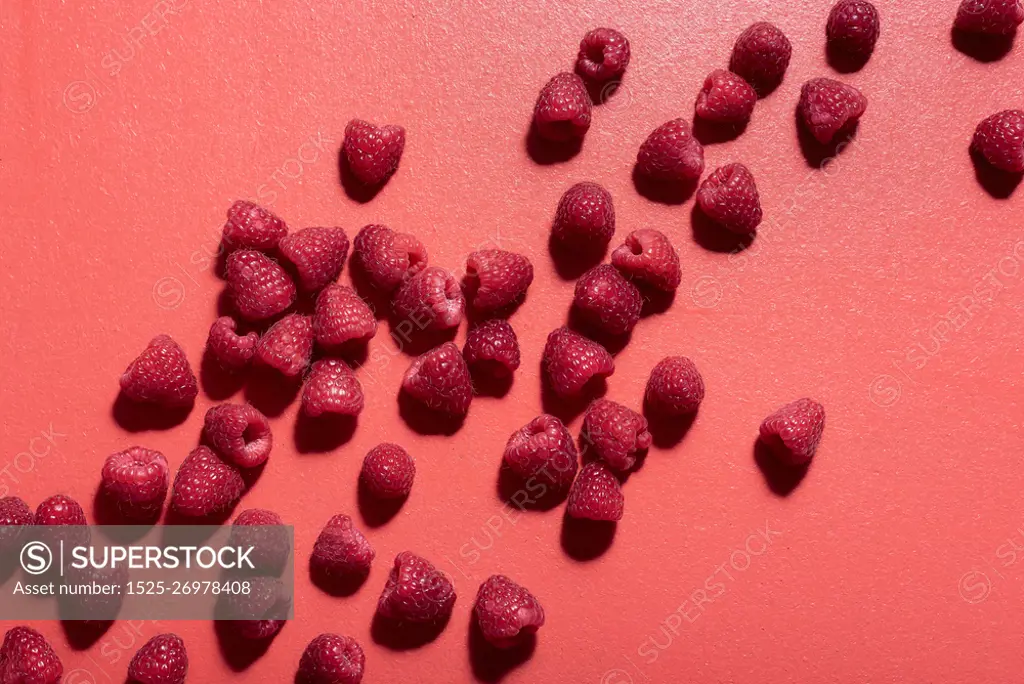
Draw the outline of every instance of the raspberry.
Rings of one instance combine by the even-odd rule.
[[[576,475],[578,467],[578,454],[574,440],[563,422],[553,415],[541,414],[511,435],[504,450],[503,462],[513,472],[525,480],[538,477],[542,474],[558,489],[563,491],[569,487]]]
[[[825,413],[822,405],[810,398],[803,398],[782,407],[767,417],[760,426],[760,439],[783,462],[793,465],[800,465],[808,462],[814,454],[822,437],[825,420]]]
[[[6,632],[0,651],[0,681],[4,684],[60,684],[63,674],[63,666],[60,660],[46,639],[38,632],[26,626],[17,626]]]
[[[363,578],[368,574],[375,555],[374,550],[360,531],[354,526],[350,517],[346,515],[340,514],[331,518],[317,537],[310,560],[312,570],[318,578],[343,581],[352,578]]]
[[[362,681],[365,664],[365,655],[357,641],[351,637],[325,633],[316,637],[309,643],[301,656],[296,684],[358,684]]]
[[[207,350],[216,361],[229,370],[240,370],[249,365],[254,355],[259,336],[256,332],[250,332],[243,336],[236,334],[237,324],[230,316],[223,316],[215,320],[210,329],[207,345]]]
[[[415,623],[428,623],[437,622],[449,618],[457,595],[449,579],[426,560],[410,552],[406,551],[398,554],[384,589],[378,601],[378,611],[383,617]]]
[[[582,139],[590,127],[592,111],[592,102],[584,83],[578,75],[566,72],[562,72],[553,77],[541,90],[535,106],[533,122],[537,133],[540,137],[553,142],[565,142],[575,139]]]
[[[368,340],[376,334],[377,322],[374,313],[364,300],[351,288],[343,285],[334,284],[326,287],[317,298],[312,322],[314,336],[317,343],[328,349],[335,349],[352,340]]]
[[[611,256],[612,265],[628,278],[647,284],[659,290],[670,292],[677,290],[681,280],[681,273],[679,256],[667,237],[660,231],[653,229],[641,229],[631,233],[627,236],[624,244],[614,250]]]
[[[225,273],[229,293],[239,314],[245,319],[251,321],[260,321],[276,316],[291,307],[296,298],[296,287],[286,272],[279,264],[260,252],[248,250],[233,252],[227,259]]]
[[[533,280],[533,267],[527,257],[503,250],[493,249],[474,252],[467,257],[466,270],[466,279],[470,300],[475,309],[482,312],[488,312],[510,305],[523,297]]]
[[[120,380],[120,387],[123,394],[134,401],[152,403],[167,407],[190,406],[198,393],[198,384],[184,351],[172,338],[166,335],[159,335],[151,340],[146,348],[126,369]]]
[[[473,371],[487,377],[508,377],[520,366],[520,350],[517,337],[512,327],[507,321],[494,319],[488,321],[469,331],[463,350],[463,355],[468,366]]]
[[[112,568],[108,565],[101,568],[88,564],[82,568],[77,568],[73,565],[66,568],[63,578],[64,585],[68,587],[91,586],[101,586],[110,587],[110,594],[96,593],[62,594],[58,596],[58,605],[62,619],[82,622],[86,628],[102,626],[111,622],[118,614],[124,602],[125,589],[129,581],[129,570],[123,563]]]
[[[600,331],[610,335],[622,335],[630,332],[639,320],[643,301],[639,290],[612,266],[608,264],[602,264],[591,269],[581,276],[575,285],[574,305],[583,317]]]
[[[269,456],[273,443],[270,426],[266,416],[250,404],[234,404],[226,403],[210,408],[206,414],[204,427],[206,435],[212,445],[226,460],[244,468],[255,467],[265,462]]]
[[[626,471],[634,466],[637,452],[647,451],[652,442],[652,436],[648,429],[648,421],[640,414],[616,402],[604,399],[599,399],[590,406],[584,419],[581,436],[581,443],[593,447],[598,457],[602,458],[611,468],[620,471]]]
[[[36,510],[34,522],[35,526],[83,526],[88,524],[83,508],[73,499],[65,495],[55,495],[40,503]]]
[[[698,190],[697,201],[702,211],[710,218],[727,229],[738,234],[749,234],[754,232],[762,219],[762,211],[758,192],[753,176],[747,167],[737,162],[719,168],[707,177]]]
[[[752,25],[741,34],[735,43],[731,57],[729,69],[742,77],[755,88],[759,94],[766,94],[780,84],[788,67],[792,53],[792,45],[780,29],[768,22],[760,22]]]
[[[223,513],[231,509],[241,497],[245,488],[245,483],[238,469],[220,459],[212,450],[205,446],[199,446],[190,453],[181,464],[174,480],[170,507],[177,513],[185,517],[202,518]]]
[[[123,517],[132,520],[146,521],[158,516],[163,507],[169,486],[169,468],[165,456],[157,451],[135,446],[120,452],[114,453],[107,458],[101,471],[101,490],[106,499],[112,503]]]
[[[19,528],[33,525],[35,517],[33,511],[22,499],[12,496],[0,498],[0,553],[11,550],[24,530]]]
[[[690,359],[680,356],[669,356],[660,361],[654,368],[646,386],[645,397],[650,407],[661,414],[670,415],[683,415],[696,413],[704,397],[705,391],[703,380],[694,363]]]
[[[729,71],[719,69],[713,71],[708,75],[696,100],[695,111],[697,116],[708,121],[723,123],[736,123],[745,122],[750,119],[757,100],[757,93],[743,78]]]
[[[249,593],[229,593],[224,596],[223,609],[226,619],[230,619],[236,635],[247,641],[265,641],[274,636],[285,624],[285,619],[274,619],[287,615],[290,602],[280,579],[263,576],[257,576],[246,580],[250,587]],[[258,615],[262,619],[252,619]]]
[[[410,319],[424,330],[444,330],[457,327],[461,323],[465,309],[465,299],[459,283],[451,273],[438,267],[428,267],[405,282],[396,293],[393,302],[394,314],[403,319]]]
[[[996,168],[1011,173],[1024,173],[1024,110],[1005,110],[991,116],[979,123],[973,137],[972,146],[987,162]]]
[[[406,450],[396,444],[382,443],[369,451],[364,459],[360,476],[367,489],[375,496],[387,499],[397,499],[406,497],[410,493],[415,475],[415,463]]]
[[[586,246],[592,248],[597,245],[604,247],[611,239],[615,231],[615,212],[612,198],[609,192],[599,184],[590,182],[583,182],[575,184],[565,192],[559,202],[552,228],[552,235],[557,241],[573,246]]]
[[[802,88],[798,108],[802,120],[817,141],[823,144],[829,143],[842,131],[848,130],[865,112],[868,100],[854,87],[829,78],[817,78],[807,82]]]
[[[239,514],[233,522],[228,544],[236,547],[253,549],[250,559],[258,573],[279,576],[287,564],[292,548],[288,531],[279,515],[271,511],[263,509],[247,509]]]
[[[543,353],[542,363],[553,390],[559,397],[566,398],[580,394],[588,383],[596,377],[611,376],[614,371],[614,360],[604,347],[563,326],[549,334]]]
[[[405,129],[397,125],[378,126],[358,119],[353,119],[346,126],[342,148],[343,155],[352,174],[358,181],[367,186],[378,186],[387,181],[397,169],[405,146]]]
[[[310,317],[299,314],[289,314],[276,323],[260,338],[256,351],[256,358],[261,363],[277,370],[289,377],[299,376],[309,364],[313,346],[313,329]]]
[[[188,670],[188,656],[184,642],[177,634],[167,633],[153,637],[134,654],[128,669],[128,679],[131,684],[184,684]]]
[[[658,181],[677,182],[693,181],[699,178],[704,168],[703,148],[692,134],[689,124],[684,119],[675,119],[661,125],[652,132],[640,147],[637,157],[637,170],[641,174]]]
[[[623,516],[624,500],[619,481],[605,463],[598,460],[587,464],[583,467],[573,484],[568,498],[567,513],[570,517],[601,521],[619,521]]]
[[[349,242],[344,230],[339,227],[309,227],[283,238],[280,243],[279,249],[283,258],[293,266],[298,275],[298,286],[305,292],[319,291],[338,277],[341,272],[348,254]]]
[[[356,236],[353,243],[353,258],[367,276],[374,287],[387,292],[392,291],[405,280],[415,275],[427,266],[428,260],[427,250],[419,240],[412,236],[404,233],[396,233],[382,225],[366,225]]]
[[[831,8],[826,29],[827,40],[830,47],[860,59],[865,59],[871,55],[879,35],[879,14],[874,5],[867,0],[841,0]]]
[[[265,251],[273,249],[286,234],[288,230],[284,221],[266,209],[252,202],[238,199],[228,210],[227,219],[222,232],[222,243],[227,250],[242,249],[249,249]]]
[[[582,39],[576,65],[576,72],[585,78],[598,82],[605,82],[622,75],[630,62],[630,44],[624,35],[614,29],[598,28],[590,31]]]
[[[348,416],[356,416],[363,410],[364,398],[361,384],[350,367],[341,359],[323,359],[314,363],[304,386],[302,396],[302,407],[307,416],[316,417],[327,413]]]
[[[417,357],[412,363],[404,376],[402,388],[410,396],[432,410],[458,417],[466,415],[472,399],[472,385],[468,367],[457,346],[451,342],[447,342]]]
[[[499,648],[510,648],[515,646],[527,636],[535,633],[545,622],[544,610],[535,597],[527,590],[507,577],[500,575],[492,575],[480,586],[474,606],[474,614],[483,635],[490,644]]]
[[[978,33],[992,35],[1011,36],[1015,33],[1017,28],[1024,20],[1024,5],[1018,0],[963,0],[958,10],[954,24],[957,29],[970,33]]]

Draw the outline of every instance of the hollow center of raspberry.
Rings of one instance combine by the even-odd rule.
[[[592,44],[587,47],[585,52],[587,59],[597,64],[603,64],[604,60],[604,50],[602,45],[598,44]]]
[[[247,445],[262,439],[262,432],[258,426],[254,425],[248,425],[242,433],[243,442]]]

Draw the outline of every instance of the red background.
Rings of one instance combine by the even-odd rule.
[[[367,406],[350,441],[329,453],[300,453],[293,434],[297,403],[273,420],[277,444],[263,477],[241,505],[273,508],[295,527],[300,553],[296,617],[251,667],[235,672],[221,653],[211,623],[117,624],[91,648],[74,651],[58,624],[41,625],[78,683],[122,681],[131,652],[157,631],[178,631],[189,643],[193,681],[290,681],[304,645],[323,630],[354,635],[367,651],[367,682],[473,680],[468,618],[476,588],[490,573],[505,573],[535,591],[549,615],[531,659],[508,672],[508,682],[963,682],[1020,681],[1024,564],[1020,562],[1020,332],[1022,239],[1020,193],[1002,200],[983,190],[966,150],[975,124],[995,110],[1021,106],[1022,46],[989,64],[955,50],[949,33],[955,1],[879,0],[883,36],[866,68],[847,76],[871,101],[854,144],[824,172],[802,155],[793,116],[801,82],[833,72],[823,55],[827,2],[476,2],[218,3],[46,3],[17,0],[0,5],[0,172],[4,209],[0,345],[3,485],[33,504],[61,491],[91,506],[103,457],[135,443],[163,451],[175,467],[196,443],[210,398],[204,394],[180,427],[130,434],[111,413],[120,373],[153,335],[166,332],[183,344],[196,370],[222,285],[208,266],[227,207],[239,196],[264,201],[294,226],[386,224],[421,237],[434,264],[458,270],[471,250],[497,243],[531,257],[537,280],[512,320],[523,346],[523,366],[507,398],[475,400],[466,424],[454,437],[420,436],[402,421],[395,396],[408,360],[382,328],[371,346],[384,357],[362,370]],[[616,199],[616,245],[631,230],[648,225],[666,231],[682,254],[683,283],[669,311],[643,320],[618,358],[607,396],[638,407],[648,371],[665,354],[695,358],[709,389],[698,419],[678,446],[656,449],[625,486],[627,509],[610,549],[594,561],[577,561],[561,547],[562,509],[513,515],[489,533],[504,509],[496,491],[497,468],[507,435],[541,411],[539,361],[545,334],[565,321],[574,283],[558,277],[546,247],[550,221],[563,189],[584,178],[605,184]],[[703,76],[725,63],[740,30],[761,18],[778,23],[794,43],[793,59],[783,86],[759,104],[744,136],[706,148],[708,167],[742,160],[757,177],[767,221],[756,241],[739,256],[708,250],[691,229],[691,206],[656,203],[638,194],[629,175],[637,148],[651,128],[675,116],[689,117]],[[383,438],[403,443],[418,461],[412,498],[390,523],[365,530],[378,554],[370,579],[355,596],[333,599],[311,585],[302,570],[317,531],[336,512],[357,515],[356,482],[362,455]],[[598,109],[581,153],[565,163],[542,165],[530,159],[524,141],[536,93],[550,76],[571,66],[580,36],[599,24],[616,26],[630,38],[634,54],[622,90]],[[371,618],[392,557],[404,548],[423,554],[452,575],[460,595],[448,630],[424,648],[395,652],[371,638]],[[753,458],[758,422],[778,405],[806,394],[823,401],[829,415],[824,441],[806,478],[789,497],[774,495]],[[409,137],[400,170],[372,203],[353,202],[338,182],[337,153],[345,123],[353,117],[405,125]],[[693,592],[719,583],[713,602],[694,608]],[[767,524],[771,543],[746,566],[744,545],[756,551]]]

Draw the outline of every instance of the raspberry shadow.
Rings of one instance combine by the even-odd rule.
[[[693,196],[698,186],[699,178],[682,182],[663,181],[650,178],[641,172],[635,165],[631,175],[635,188],[640,195],[653,202],[668,205],[682,205]]]
[[[741,234],[729,230],[712,219],[702,210],[699,204],[695,204],[691,212],[691,224],[694,241],[706,250],[718,253],[737,254],[748,248],[754,241],[757,233]]]
[[[371,626],[371,637],[375,643],[394,651],[402,651],[418,649],[436,640],[444,630],[450,620],[450,614],[437,621],[429,623],[422,623],[404,622],[385,617],[378,612],[374,616]]]
[[[612,545],[617,528],[617,521],[598,521],[575,518],[566,514],[563,519],[560,541],[563,551],[571,558],[576,561],[583,562],[594,560],[604,554]]]
[[[567,162],[580,153],[584,141],[580,138],[572,138],[564,142],[556,142],[545,139],[539,135],[535,126],[531,123],[529,130],[525,139],[524,146],[528,155],[533,162],[540,165],[550,165]]]
[[[951,41],[955,49],[961,53],[979,62],[988,63],[998,61],[1005,57],[1012,49],[1016,33],[1009,35],[995,35],[966,32],[954,27],[951,32]]]
[[[815,169],[822,169],[831,160],[839,156],[855,139],[859,125],[859,119],[850,122],[836,133],[832,141],[828,143],[820,143],[808,129],[801,115],[798,106],[795,115],[799,146],[808,166]]]
[[[537,639],[536,633],[521,635],[519,642],[511,648],[503,649],[491,645],[484,636],[474,613],[470,616],[471,621],[467,640],[471,667],[476,681],[491,684],[499,682],[514,670],[529,660],[536,649]]]
[[[789,496],[799,485],[806,475],[813,459],[807,464],[795,466],[782,463],[773,453],[770,447],[759,438],[754,445],[754,459],[763,476],[770,490],[778,496],[783,497]]]
[[[182,424],[190,414],[194,406],[194,402],[184,406],[172,408],[134,401],[121,392],[117,397],[112,407],[112,417],[121,428],[131,433],[158,430],[166,430]]]
[[[1024,174],[1007,172],[1001,170],[994,167],[972,146],[969,152],[975,171],[977,181],[988,194],[996,199],[1007,199],[1013,194],[1023,178]]]
[[[239,634],[233,621],[227,620],[217,620],[213,622],[215,633],[220,651],[225,662],[233,672],[239,673],[248,670],[253,664],[264,656],[280,632],[280,629],[266,639],[258,640],[244,638]]]

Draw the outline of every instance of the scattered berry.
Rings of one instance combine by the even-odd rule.
[[[277,634],[284,625],[291,603],[289,596],[281,580],[273,577],[257,576],[246,579],[250,587],[249,593],[234,593],[222,594],[223,599],[222,608],[225,618],[231,621],[236,634],[242,638],[251,641],[265,641]]]
[[[313,329],[310,317],[299,314],[289,314],[276,323],[260,337],[256,352],[256,358],[262,364],[275,369],[289,377],[299,376],[309,364],[313,346]]]
[[[191,405],[198,393],[198,384],[184,351],[172,338],[166,335],[159,335],[151,340],[145,350],[127,367],[120,380],[120,387],[123,394],[134,401],[152,403],[167,407],[175,407]]]
[[[598,460],[587,464],[582,468],[569,493],[567,512],[569,516],[576,518],[603,521],[619,521],[623,516],[624,500],[619,481],[605,463]]]
[[[574,185],[565,192],[559,201],[552,229],[554,239],[569,246],[604,247],[611,239],[615,231],[615,212],[612,198],[609,192],[599,184],[588,182],[582,182]]]
[[[314,363],[304,386],[302,396],[302,407],[304,412],[311,417],[317,417],[327,413],[348,416],[356,416],[362,411],[364,404],[364,397],[361,385],[351,368],[341,359],[323,359]]]
[[[348,342],[355,340],[368,340],[376,334],[377,322],[373,311],[363,299],[351,288],[344,285],[333,284],[326,287],[317,298],[312,322],[315,341],[326,349],[335,349]]]
[[[223,316],[215,320],[210,329],[207,345],[207,349],[214,359],[224,367],[230,370],[239,370],[248,366],[254,357],[259,335],[255,332],[250,332],[243,336],[236,334],[237,324],[230,316]]]
[[[840,132],[848,130],[865,112],[868,100],[853,86],[828,78],[816,78],[804,84],[798,106],[801,119],[818,142],[824,144],[831,142]]]
[[[792,45],[780,29],[768,22],[759,22],[752,25],[739,36],[733,48],[729,69],[742,77],[762,95],[768,93],[780,84],[788,67],[792,53]]]
[[[296,287],[286,272],[279,264],[260,252],[248,250],[233,252],[227,259],[225,273],[230,295],[239,314],[245,319],[251,321],[260,321],[276,316],[291,307],[296,298]]]
[[[534,125],[539,136],[552,142],[566,142],[573,139],[582,139],[590,127],[592,111],[592,102],[584,83],[578,75],[566,72],[562,72],[553,77],[541,90],[534,111]]]
[[[271,511],[263,509],[247,509],[239,514],[234,521],[228,542],[232,546],[253,549],[250,559],[258,573],[279,576],[286,566],[292,550],[292,546],[288,531],[279,515]]]
[[[139,520],[146,521],[157,517],[162,510],[169,486],[169,468],[165,456],[159,452],[136,446],[113,454],[107,458],[101,471],[101,490],[108,501],[115,505],[121,516],[130,520]]]
[[[390,178],[397,169],[404,149],[406,133],[403,127],[396,125],[377,126],[358,119],[353,119],[346,126],[342,148],[342,152],[351,173],[358,181],[367,186],[379,186]]]
[[[335,280],[341,272],[348,254],[349,242],[344,230],[339,227],[310,227],[282,238],[279,249],[284,259],[293,266],[298,275],[298,287],[306,292],[317,292]]]
[[[463,356],[471,371],[487,377],[508,377],[520,366],[520,350],[517,337],[512,327],[507,321],[495,319],[485,322],[469,331],[463,350]]]
[[[364,459],[360,476],[367,489],[375,496],[387,499],[397,499],[406,497],[410,493],[415,475],[415,463],[407,451],[397,444],[382,443],[369,451]]]
[[[652,442],[652,436],[648,429],[648,421],[640,414],[616,402],[604,399],[598,399],[590,406],[584,419],[581,436],[581,443],[594,449],[596,455],[602,459],[612,468],[618,471],[626,471],[634,466],[637,453],[647,450]]]
[[[188,657],[184,641],[176,634],[169,633],[158,635],[152,638],[137,651],[132,659],[128,669],[128,679],[131,684],[184,684],[188,670]]]
[[[738,234],[749,234],[754,232],[762,219],[762,211],[758,192],[753,176],[747,167],[739,163],[733,163],[719,168],[707,177],[698,190],[697,201],[704,214],[728,230]]]
[[[827,39],[829,46],[858,59],[867,59],[873,51],[880,33],[880,21],[878,12],[874,5],[867,0],[840,0],[832,8],[829,15],[826,30]]]
[[[611,256],[611,264],[628,278],[644,283],[662,291],[671,292],[677,289],[681,280],[681,268],[678,254],[667,237],[660,231],[653,229],[640,229],[629,234],[623,245],[615,249]]]
[[[640,147],[637,157],[637,170],[641,174],[658,181],[675,182],[693,181],[699,178],[704,168],[703,148],[692,134],[689,123],[682,119],[675,119],[661,125],[652,132]]]
[[[265,462],[270,454],[273,442],[270,426],[266,416],[250,404],[234,404],[226,403],[212,407],[206,414],[204,427],[206,435],[212,445],[226,460],[244,468],[255,467]]]
[[[622,75],[630,62],[630,45],[628,39],[617,30],[606,28],[596,28],[587,33],[581,42],[575,70],[581,76],[596,82],[605,82]]]
[[[694,363],[690,359],[680,356],[669,356],[660,361],[654,368],[646,386],[645,396],[650,408],[664,415],[683,415],[696,413],[704,397],[705,391],[703,380]]]
[[[575,288],[574,305],[584,318],[601,331],[611,335],[619,335],[629,333],[639,320],[642,306],[642,298],[638,289],[609,264],[601,264],[584,273],[577,282]]]
[[[365,655],[357,641],[351,637],[325,633],[316,637],[309,643],[301,656],[296,684],[361,684],[365,666]]]
[[[465,309],[465,299],[459,283],[451,273],[438,267],[427,267],[404,283],[394,296],[393,303],[394,312],[399,318],[411,320],[424,330],[443,330],[457,327],[462,321]]]
[[[482,312],[489,312],[509,305],[523,297],[533,280],[533,266],[525,256],[503,250],[491,249],[471,253],[467,259],[466,270],[466,279],[470,300],[475,309]]]
[[[570,486],[576,475],[578,467],[578,454],[574,440],[563,422],[553,415],[541,414],[511,435],[506,445],[503,458],[504,464],[514,473],[523,479],[538,478],[542,475],[558,490],[564,491]]]
[[[611,376],[614,371],[614,360],[604,347],[563,326],[550,333],[547,339],[542,358],[542,364],[555,394],[564,398],[580,394],[584,388],[593,378]]]
[[[782,407],[767,417],[762,423],[760,429],[760,439],[783,462],[793,465],[800,465],[808,462],[814,454],[822,437],[825,420],[825,413],[822,405],[810,398],[803,398]]]
[[[266,209],[252,202],[238,199],[228,210],[227,219],[222,232],[222,243],[228,251],[239,249],[249,249],[265,251],[273,249],[287,233],[287,227],[284,221]]]
[[[757,92],[743,78],[729,71],[718,69],[708,75],[696,100],[695,111],[697,116],[708,121],[720,123],[741,123],[749,120],[757,100]]]
[[[90,563],[79,569],[72,564],[65,568],[62,580],[65,587],[95,586],[109,587],[110,593],[91,593],[83,592],[75,594],[65,593],[62,589],[57,597],[59,614],[63,620],[82,621],[92,624],[100,624],[112,621],[117,617],[124,602],[126,587],[129,581],[129,571],[126,565],[95,567]],[[89,541],[86,536],[80,543],[84,544]]]
[[[454,588],[449,579],[429,562],[413,553],[406,551],[398,554],[384,589],[378,601],[378,611],[383,617],[417,623],[429,623],[446,619],[450,616],[456,597]]]
[[[429,409],[457,417],[465,416],[468,411],[473,392],[469,369],[457,346],[451,342],[447,342],[418,357],[412,363],[404,376],[402,388],[410,396],[423,404]]]
[[[0,681],[4,684],[60,684],[64,672],[62,663],[44,636],[33,629],[23,626],[17,626],[6,632],[0,651]]]
[[[239,501],[245,489],[245,483],[237,468],[221,460],[212,450],[205,446],[199,446],[190,453],[181,464],[174,480],[171,499],[171,508],[177,513],[185,517],[203,518],[228,511]]]
[[[36,510],[34,522],[35,526],[84,526],[88,524],[83,508],[71,497],[64,495],[55,495],[41,502]]]
[[[966,32],[1002,36],[1011,36],[1016,33],[1017,28],[1024,20],[1024,5],[1018,0],[963,0],[959,7],[954,25],[958,29]]]
[[[342,581],[352,578],[363,578],[368,574],[375,555],[373,548],[361,532],[354,526],[350,517],[346,515],[340,514],[332,517],[317,537],[310,560],[312,570],[319,578]]]
[[[0,553],[11,550],[23,531],[21,528],[33,525],[35,516],[32,510],[22,499],[12,496],[0,497]]]
[[[990,116],[977,125],[971,146],[995,168],[1012,173],[1024,173],[1024,110],[1005,110]]]
[[[521,642],[523,638],[536,632],[545,622],[544,610],[535,597],[526,589],[505,576],[493,575],[480,586],[474,606],[474,613],[483,636],[492,645],[499,648],[511,648]]]
[[[428,257],[426,249],[418,239],[405,233],[396,233],[382,225],[366,225],[357,235],[353,243],[353,258],[374,287],[389,293],[407,279],[415,275],[428,265]]]

